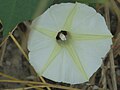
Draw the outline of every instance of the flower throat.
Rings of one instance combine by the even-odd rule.
[[[61,29],[60,33],[59,31],[56,37],[56,40],[59,41],[63,41],[63,42],[67,40],[68,32],[66,31],[62,31]]]

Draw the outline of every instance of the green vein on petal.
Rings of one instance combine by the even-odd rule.
[[[79,57],[76,52],[76,51],[72,45],[70,44],[68,45],[66,45],[66,49],[67,49],[69,53],[77,67],[80,71],[80,74],[81,72],[83,76],[87,81],[88,79],[88,77],[84,69],[84,67],[83,67],[81,62],[80,61]]]
[[[114,37],[111,35],[97,35],[85,34],[76,34],[72,33],[71,36],[74,40],[93,40],[106,39]]]
[[[77,3],[76,3],[72,10],[70,12],[67,18],[66,19],[63,29],[67,31],[68,31],[72,28],[71,27],[73,20],[75,14],[77,10]]]
[[[43,66],[39,74],[42,75],[44,72],[49,66],[53,61],[57,55],[58,55],[61,50],[61,46],[60,46],[57,44],[56,44],[53,50],[48,59],[47,63],[44,65]]]
[[[49,37],[54,38],[56,37],[56,33],[52,31],[48,30],[47,29],[36,26],[31,28],[33,28],[34,31],[34,29],[45,35]]]

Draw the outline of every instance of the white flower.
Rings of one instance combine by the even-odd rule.
[[[109,50],[112,43],[112,39],[111,41],[112,36],[107,27],[104,18],[92,8],[84,4],[79,3],[73,4],[75,3],[60,3],[62,4],[57,4],[50,7],[45,13],[33,20],[31,27],[31,32],[29,37],[28,46],[29,52],[30,50],[29,56],[30,62],[38,74],[38,75],[43,76],[51,80],[58,82],[63,82],[73,84],[82,83],[88,81],[89,79],[93,74],[100,66],[102,62],[102,57],[105,57],[106,54]]]

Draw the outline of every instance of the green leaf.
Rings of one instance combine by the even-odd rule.
[[[54,0],[54,4],[58,3],[56,4],[63,3],[69,3],[67,2],[76,3],[74,2],[84,3],[94,8],[96,8],[96,4],[104,4],[108,2],[108,0]]]
[[[49,7],[50,3],[50,1],[51,1],[53,0],[49,0],[49,2],[48,4],[48,0],[0,0],[0,20],[2,21],[4,32],[3,30],[3,35],[5,35],[5,36],[19,23],[26,20],[30,20],[34,18],[39,15]]]
[[[59,3],[63,2],[67,3],[68,2],[77,2],[89,4],[94,3],[107,3],[105,2],[109,0],[55,0],[55,3]]]

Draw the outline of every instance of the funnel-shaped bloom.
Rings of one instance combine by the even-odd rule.
[[[45,13],[33,20],[31,27],[31,32],[29,37],[28,46],[29,52],[30,50],[29,56],[30,62],[31,64],[39,75],[47,78],[54,81],[74,84],[81,83],[88,81],[89,79],[93,74],[100,66],[102,62],[102,58],[106,55],[110,48],[111,43],[112,45],[112,39],[111,41],[112,36],[107,27],[104,18],[92,8],[84,4],[78,3],[72,4],[74,3],[60,3],[62,4],[57,4],[50,7]]]

